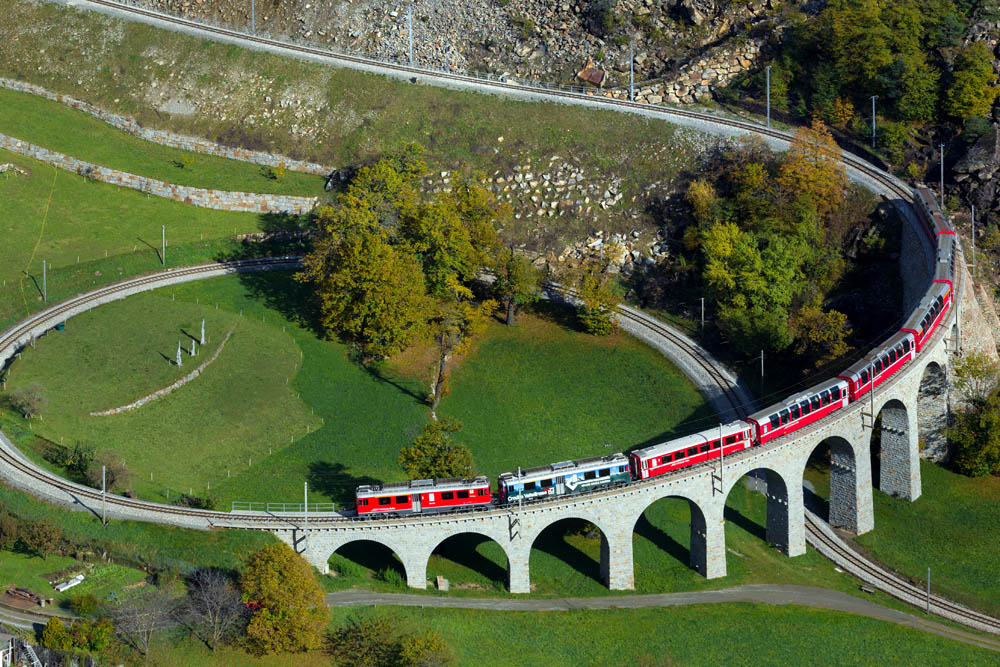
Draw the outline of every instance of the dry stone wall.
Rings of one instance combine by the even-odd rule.
[[[152,195],[174,200],[201,207],[221,210],[266,213],[307,213],[315,207],[319,198],[211,190],[173,184],[89,163],[30,143],[7,135],[0,134],[0,148],[15,152],[95,180],[130,188]]]
[[[263,152],[225,146],[207,140],[144,127],[132,119],[109,112],[81,100],[65,95],[54,93],[36,85],[0,77],[0,87],[16,91],[37,95],[72,107],[96,117],[114,127],[142,139],[175,148],[273,167],[283,166],[290,170],[326,176],[335,170],[331,167]]]

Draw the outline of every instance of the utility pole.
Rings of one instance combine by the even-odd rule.
[[[303,518],[303,532],[305,533],[307,525],[308,509],[308,482],[304,482],[304,495]]]
[[[703,330],[704,328],[705,318],[704,297],[700,297],[701,305],[701,329]]]
[[[255,35],[255,0],[251,0],[251,33]]]
[[[630,42],[630,93],[629,100],[634,103],[634,35],[633,35]]]
[[[944,185],[944,151],[945,145],[943,142],[940,146],[940,180],[939,203],[940,208],[944,211],[943,189]]]
[[[876,140],[876,125],[875,102],[879,96],[877,95],[871,96],[872,106],[872,147],[875,148]]]
[[[43,301],[47,303],[47,262],[43,259]]]
[[[413,67],[413,33],[412,10],[412,3],[408,8],[408,16],[409,38],[409,63],[410,67]]]
[[[927,571],[926,599],[926,612],[929,616],[930,612],[930,569],[928,566]]]
[[[770,76],[771,66],[769,65],[765,67],[766,75],[766,108],[767,128],[771,128],[770,100]]]
[[[161,264],[165,266],[165,225],[161,225]]]
[[[102,464],[102,525],[107,525],[106,516],[106,466]]]
[[[975,246],[976,237],[975,226],[975,209],[974,205],[971,205],[971,223],[972,227],[971,232],[972,254],[974,272],[972,277],[978,277],[978,263],[976,259]]]
[[[760,364],[761,387],[761,395],[760,397],[763,401],[764,395],[764,351],[762,348],[760,356]]]

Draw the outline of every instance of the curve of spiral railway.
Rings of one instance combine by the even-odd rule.
[[[298,57],[442,85],[523,98],[577,104],[658,118],[706,132],[731,136],[755,133],[780,150],[788,147],[792,135],[756,123],[698,112],[611,99],[524,82],[491,80],[388,63],[250,35],[103,0],[77,0],[69,4],[93,7],[174,29],[179,28],[206,37]],[[109,516],[199,528],[215,526],[264,529],[287,524],[288,518],[265,512],[229,513],[187,509],[109,495],[103,498],[99,492],[63,479],[34,465],[0,433],[0,474],[15,485],[41,497],[95,513],[98,506],[106,507]],[[234,273],[296,267],[296,258],[275,258],[182,268],[124,281],[73,297],[30,316],[0,336],[0,369],[27,343],[69,317],[102,304],[139,292],[176,283]],[[670,339],[717,383],[722,396],[735,414],[750,411],[745,393],[694,344],[680,337],[657,321],[625,307],[618,314],[634,326]],[[908,603],[920,598],[920,589],[886,573],[848,549],[810,516],[806,523],[813,544],[830,557],[855,564],[851,571],[876,570],[876,585]],[[840,156],[850,178],[891,199],[912,222],[915,216],[909,206],[912,191],[904,183],[850,153]],[[933,595],[934,611],[979,628],[1000,633],[1000,621],[956,606]],[[338,524],[355,519],[338,513],[310,515],[310,526]],[[951,308],[941,328],[951,324],[957,309]],[[955,294],[962,294],[961,268],[956,279]],[[907,374],[911,368],[905,365],[900,374]],[[643,483],[663,483],[660,478]],[[399,522],[413,521],[403,517]]]

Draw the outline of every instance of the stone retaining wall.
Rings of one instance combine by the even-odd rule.
[[[0,77],[0,87],[20,92],[32,94],[67,105],[94,116],[118,129],[145,140],[180,149],[273,167],[283,166],[290,170],[326,176],[332,172],[334,168],[310,162],[297,160],[264,152],[224,146],[207,140],[144,127],[132,119],[108,112],[88,103],[66,95],[57,94],[36,85]]]
[[[145,193],[202,207],[221,210],[266,213],[288,213],[301,214],[311,211],[319,199],[315,197],[308,197],[210,190],[173,184],[89,163],[0,133],[0,147],[53,165],[60,168],[83,175],[88,178],[134,189]]]
[[[219,346],[211,357],[190,373],[167,386],[126,405],[103,411],[91,412],[89,416],[108,416],[136,409],[152,401],[169,394],[199,376],[211,363],[215,361],[230,338],[235,328],[234,326],[227,333]]]

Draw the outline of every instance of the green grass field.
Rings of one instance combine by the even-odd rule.
[[[997,575],[1000,563],[1000,478],[992,477],[973,479],[954,473],[939,465],[924,461],[921,465],[922,495],[916,502],[898,500],[881,493],[874,494],[875,530],[857,538],[856,542],[877,560],[918,581],[925,581],[927,567],[931,568],[932,591],[996,616],[1000,615],[1000,579]]]
[[[144,140],[119,130],[88,114],[63,104],[25,93],[0,88],[0,131],[19,139],[99,165],[176,184],[209,189],[291,195],[316,196],[323,193],[323,177],[286,170],[286,174],[280,179],[271,178],[266,167],[259,165],[172,148]]]
[[[653,666],[682,665],[870,665],[877,664],[938,665],[944,664],[995,665],[996,653],[879,620],[838,612],[801,607],[742,603],[634,610],[551,612],[497,612],[470,610],[396,608],[386,609],[334,608],[331,627],[337,627],[353,617],[387,613],[401,630],[438,632],[453,647],[460,665],[504,666],[514,664],[532,666],[628,665]],[[328,665],[331,658],[323,652],[255,658],[235,648],[224,648],[214,655],[194,641],[162,642],[154,653],[156,664],[171,666],[204,665]]]
[[[239,233],[258,232],[266,221],[256,214],[210,210],[145,195],[137,191],[96,182],[87,182],[82,177],[16,154],[0,150],[0,162],[11,162],[28,171],[28,176],[0,174],[0,292],[7,292],[27,271],[32,277],[24,280],[25,300],[39,300],[42,277],[42,262],[46,261],[50,269],[122,255],[122,262],[130,262],[130,255],[140,255],[151,260],[151,266],[158,262],[161,239],[161,226],[166,226],[168,265],[175,265],[180,258],[171,251],[177,246],[207,240],[221,239]],[[57,281],[49,283],[50,293],[60,288]],[[0,305],[0,320],[4,309]]]
[[[69,321],[66,332],[51,333],[10,369],[9,390],[34,381],[46,386],[51,404],[47,414],[31,428],[40,435],[63,444],[86,443],[121,453],[137,476],[137,490],[144,496],[161,499],[164,489],[209,491],[227,505],[230,500],[296,502],[307,479],[314,500],[350,501],[359,479],[404,479],[394,459],[426,422],[424,367],[418,358],[370,371],[351,363],[344,345],[320,339],[298,323],[304,291],[286,272],[203,281],[131,298]],[[694,428],[712,417],[698,392],[664,357],[624,335],[599,340],[544,318],[526,317],[517,329],[493,324],[475,353],[462,362],[440,410],[468,425],[460,439],[473,450],[479,469],[491,476],[518,467],[619,450],[656,440],[677,427]],[[240,319],[236,335],[211,368],[189,385],[134,412],[108,417],[90,417],[88,412],[125,403],[168,383],[185,370],[170,366],[182,330],[194,333],[204,316],[216,333]],[[15,436],[28,428],[22,420],[8,416]]]

